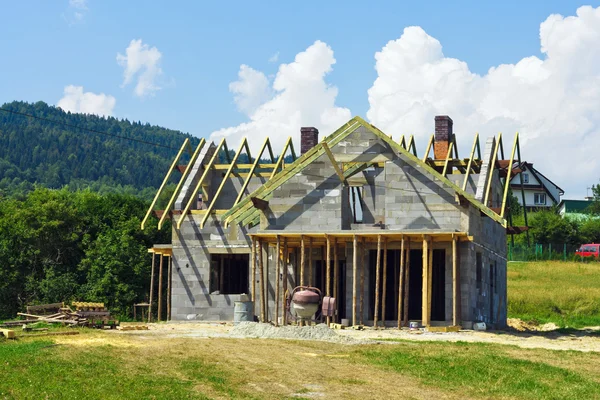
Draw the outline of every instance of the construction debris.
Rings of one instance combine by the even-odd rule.
[[[15,332],[12,330],[4,329],[0,329],[0,336],[3,336],[7,338],[8,339],[14,339],[15,337]]]
[[[116,329],[123,331],[143,330],[148,330],[148,326],[146,325],[127,325],[123,326],[120,326]]]
[[[19,316],[27,317],[25,320],[21,320],[4,322],[2,325],[7,326],[16,326],[23,325],[23,330],[28,330],[28,324],[41,322],[53,324],[58,324],[72,326],[78,326],[102,329],[107,328],[114,329],[119,326],[119,321],[111,318],[110,312],[105,307],[103,303],[74,302],[73,306],[75,310],[68,306],[64,307],[64,303],[59,303],[27,307],[28,313],[18,313]],[[39,314],[32,314],[32,310],[39,310]],[[57,312],[48,314],[49,310]]]

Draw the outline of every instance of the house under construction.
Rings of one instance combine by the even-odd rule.
[[[224,139],[218,144],[201,141],[186,165],[177,165],[189,142],[184,143],[164,181],[177,171],[182,174],[165,211],[153,211],[164,182],[142,223],[143,228],[152,212],[160,218],[159,225],[172,224],[172,244],[156,245],[148,251],[153,253],[152,287],[159,287],[157,297],[151,289],[151,304],[158,299],[158,319],[233,321],[235,302],[253,300],[256,319],[277,324],[288,323],[289,313],[285,311],[286,297],[294,286],[311,285],[336,299],[334,320],[348,319],[351,324],[407,326],[408,321],[419,321],[424,325],[460,325],[464,327],[479,321],[500,329],[506,325],[506,236],[526,231],[527,227],[513,227],[508,221],[507,202],[511,178],[522,171],[517,168],[521,163],[518,134],[506,159],[501,135],[489,138],[482,147],[476,134],[467,158],[460,158],[451,117],[435,116],[435,130],[423,154],[419,156],[412,136],[397,141],[357,116],[319,142],[317,128],[301,128],[301,154],[296,158],[291,137],[276,158],[267,138],[254,158],[245,138],[234,155],[230,152]]]

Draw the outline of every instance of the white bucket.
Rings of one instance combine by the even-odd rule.
[[[419,328],[419,323],[415,321],[411,321],[410,323],[409,321],[409,326],[410,330],[415,330]]]

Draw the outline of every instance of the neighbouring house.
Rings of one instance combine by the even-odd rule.
[[[558,207],[558,211],[561,216],[570,218],[578,220],[589,218],[588,210],[590,206],[593,202],[593,197],[589,197],[583,200],[562,199]]]
[[[564,195],[564,191],[557,185],[533,167],[533,163],[523,162],[521,165],[522,173],[515,176],[510,182],[513,192],[520,192],[522,182],[525,200],[525,204],[528,210],[532,210],[547,209],[559,205],[561,196]],[[523,206],[523,198],[520,193],[515,193],[517,199],[520,205]]]
[[[435,131],[424,154],[418,156],[413,137],[395,140],[357,116],[320,141],[317,128],[301,127],[301,154],[296,158],[291,138],[275,158],[267,138],[258,154],[251,154],[245,138],[236,154],[221,164],[225,140],[218,144],[201,141],[187,165],[178,165],[185,142],[170,171],[183,173],[165,211],[153,211],[154,201],[142,223],[143,228],[152,212],[164,223],[172,224],[172,243],[153,245],[151,304],[157,304],[158,319],[233,321],[235,302],[252,302],[255,319],[281,324],[290,323],[294,318],[287,308],[289,292],[298,285],[316,286],[325,294],[336,298],[334,322],[349,318],[351,324],[407,325],[410,320],[426,325],[460,325],[468,327],[476,321],[500,328],[506,325],[507,280],[506,235],[523,231],[522,227],[507,227],[504,207],[511,177],[521,172],[517,163],[499,159],[497,137],[488,138],[482,158],[477,136],[469,158],[459,158],[452,119],[447,116],[435,117]],[[241,154],[247,155],[246,163],[237,162]],[[285,164],[285,157],[295,159]]]

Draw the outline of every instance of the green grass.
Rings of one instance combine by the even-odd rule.
[[[391,348],[358,351],[357,362],[367,362],[404,374],[418,378],[422,384],[469,397],[536,399],[583,399],[600,398],[600,382],[597,377],[600,359],[599,355],[576,352],[518,349],[511,346],[465,343],[440,343],[436,342],[420,343],[403,342]]]
[[[551,261],[541,262],[514,262],[508,263],[508,317],[543,323],[552,322],[562,327],[571,327],[580,328],[586,326],[600,326],[600,263],[583,263]]]
[[[51,341],[35,339],[27,342],[17,342],[7,341],[0,344],[0,399],[42,398],[53,399],[71,399],[94,398],[117,399],[130,398],[179,399],[207,399],[212,398],[205,393],[216,393],[231,398],[248,398],[246,394],[238,390],[230,383],[229,376],[216,365],[182,356],[173,365],[171,360],[150,359],[145,361],[131,353],[137,362],[128,359],[128,353],[109,345],[70,348],[66,346],[56,345]]]

